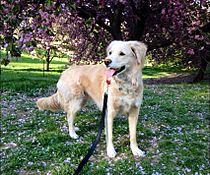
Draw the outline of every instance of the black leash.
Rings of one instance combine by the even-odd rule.
[[[96,137],[95,141],[93,141],[91,146],[88,152],[81,162],[80,163],[77,168],[75,172],[74,171],[74,175],[79,175],[81,171],[85,165],[86,164],[93,153],[98,143],[99,143],[103,128],[104,128],[104,124],[107,108],[107,103],[108,97],[107,93],[104,93],[103,107],[102,111],[102,115],[99,125],[98,129],[98,133]]]

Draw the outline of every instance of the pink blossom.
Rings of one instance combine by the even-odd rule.
[[[186,54],[193,55],[195,54],[194,49],[190,49],[186,52],[188,53]]]
[[[165,9],[162,9],[161,14],[163,15],[167,14],[166,13]]]
[[[204,37],[199,35],[195,35],[194,39],[195,37],[195,40],[197,40],[201,41],[205,38]]]
[[[199,26],[200,24],[200,20],[196,21],[193,21],[192,24],[194,26]]]

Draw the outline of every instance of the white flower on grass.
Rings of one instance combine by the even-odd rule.
[[[69,156],[68,158],[64,160],[64,163],[70,163],[71,159]]]
[[[187,168],[186,168],[185,167],[184,172],[189,172],[187,173],[191,172],[191,169]]]
[[[11,143],[6,143],[4,144],[5,148],[6,149],[13,148],[17,147],[17,144],[13,142],[9,142]]]
[[[47,165],[47,163],[43,161],[41,162],[44,167],[48,166]]]
[[[52,172],[50,171],[46,173],[48,174],[46,175],[52,175]]]
[[[143,167],[141,166],[140,162],[135,162],[136,167],[137,167],[142,175],[146,174]]]
[[[33,165],[33,162],[28,162],[28,164],[29,166]]]
[[[65,143],[65,147],[66,146],[72,145],[72,142],[68,141],[66,141]]]
[[[154,173],[151,174],[153,175],[160,175],[162,174],[158,172],[154,172]]]

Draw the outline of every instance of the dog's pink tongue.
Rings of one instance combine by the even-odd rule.
[[[113,69],[107,69],[106,72],[107,79],[108,78],[112,77],[115,72],[115,70]]]

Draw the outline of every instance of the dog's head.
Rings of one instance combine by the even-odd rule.
[[[107,48],[107,57],[106,57],[104,62],[106,66],[109,70],[109,77],[119,74],[120,74],[128,70],[132,69],[132,67],[136,65],[140,67],[143,67],[144,61],[144,59],[146,55],[147,48],[145,44],[141,42],[135,41],[112,41]]]

